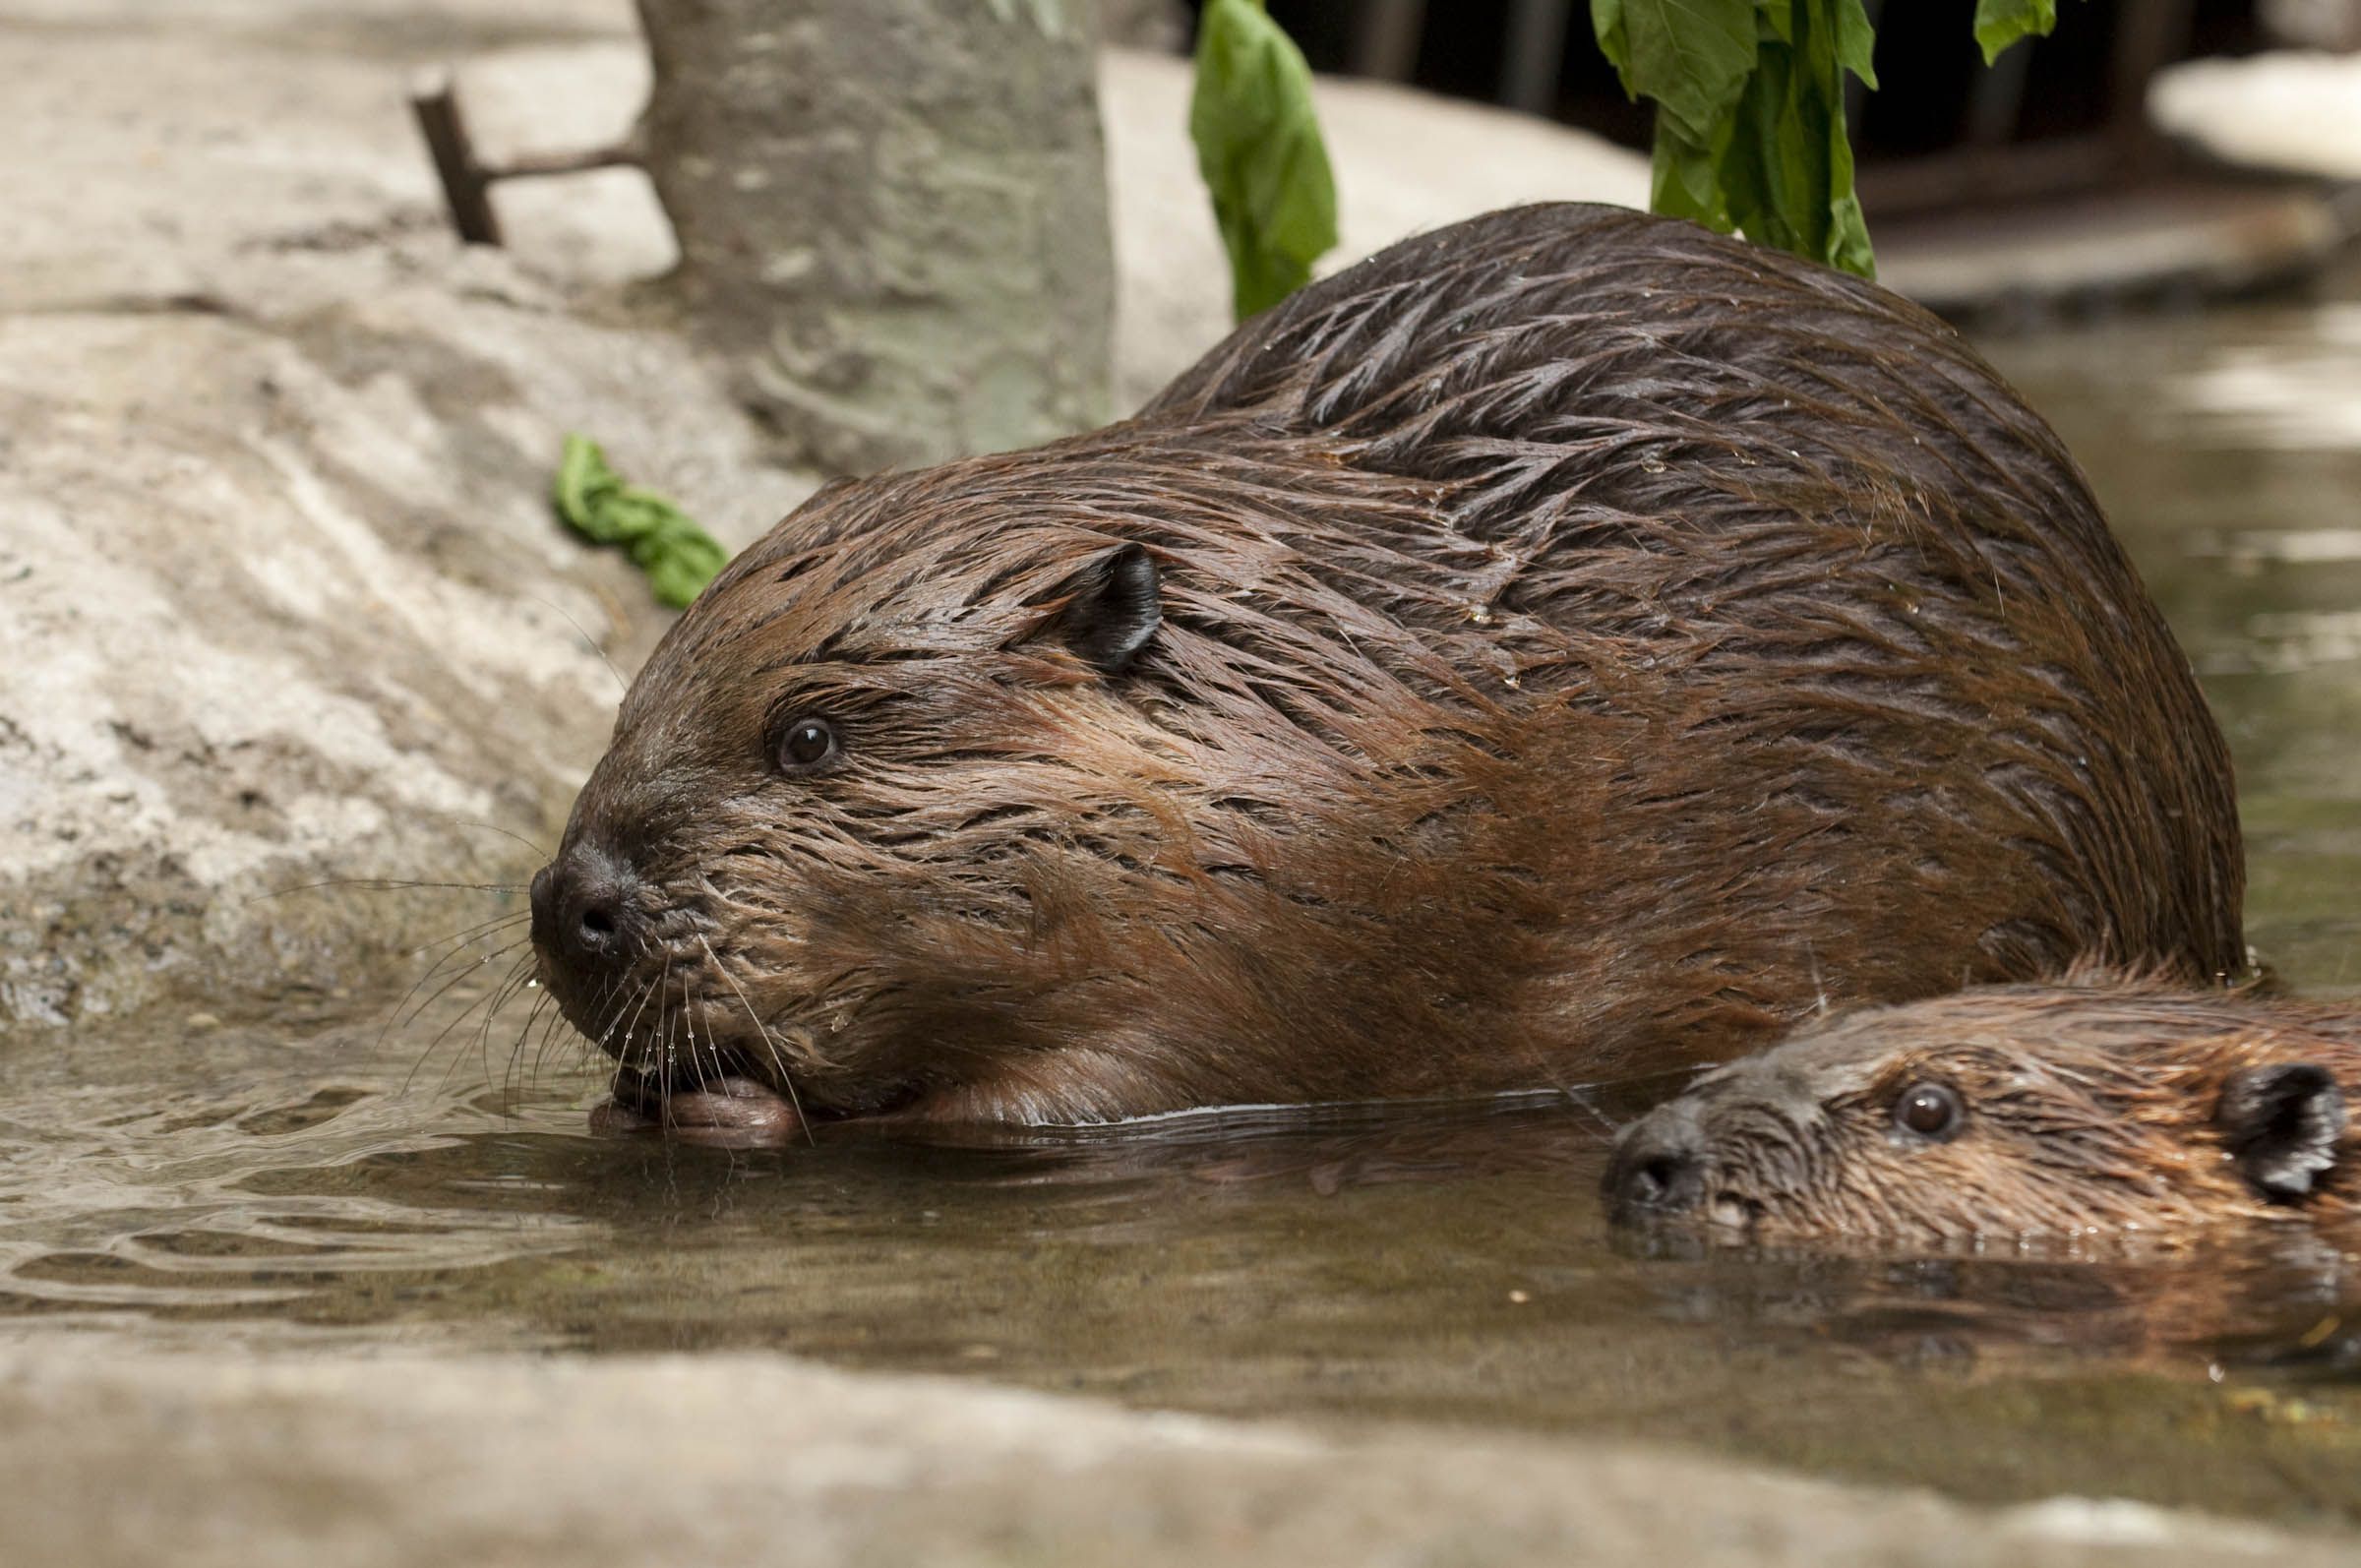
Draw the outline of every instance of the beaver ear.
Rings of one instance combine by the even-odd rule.
[[[1104,674],[1112,676],[1124,671],[1153,638],[1161,625],[1160,577],[1154,561],[1138,543],[1126,543],[1097,558],[1064,584],[1059,595],[1064,601],[1044,630]]]
[[[2250,1184],[2272,1201],[2292,1201],[2311,1193],[2319,1176],[2333,1168],[2346,1119],[2343,1097],[2330,1071],[2309,1062],[2249,1067],[2233,1073],[2225,1081],[2215,1115],[2226,1148]]]

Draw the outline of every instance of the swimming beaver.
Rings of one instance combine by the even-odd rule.
[[[1671,220],[1566,204],[1501,211],[1393,247],[1248,323],[1131,420],[1042,448],[829,486],[736,560],[668,634],[636,681],[531,902],[541,976],[572,1022],[620,1060],[619,1100],[659,1116],[676,1087],[717,1081],[694,1119],[725,1124],[784,1091],[812,1115],[1087,1120],[1205,1104],[1471,1092],[1727,1057],[1828,998],[1893,1000],[2057,970],[2081,954],[2219,976],[2242,966],[2240,851],[2228,758],[2186,664],[2055,436],[1947,326],[1873,285]]]
[[[1617,1220],[1702,1224],[1729,1237],[1859,1237],[1939,1244],[2110,1236],[2169,1236],[2223,1222],[2351,1210],[2361,1192],[2345,1097],[2361,1093],[2361,1011],[2222,992],[2202,994],[2148,980],[2086,970],[2060,984],[1990,987],[1902,1006],[1866,1009],[1808,1030],[1764,1055],[1718,1069],[1623,1131],[1605,1184]]]

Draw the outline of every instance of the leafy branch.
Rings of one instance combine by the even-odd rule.
[[[1847,74],[1874,90],[1873,30],[1861,0],[1592,0],[1594,30],[1630,95],[1652,99],[1657,106],[1651,208],[1868,276],[1875,262],[1857,195],[1845,105]],[[2055,26],[2056,0],[1978,0],[1973,32],[1988,65],[2020,37],[2047,34]]]
[[[1189,128],[1231,265],[1235,315],[1241,321],[1278,302],[1308,279],[1313,261],[1337,243],[1336,200],[1331,169],[1312,103],[1310,71],[1298,47],[1266,13],[1263,0],[1208,0],[1200,19]]]

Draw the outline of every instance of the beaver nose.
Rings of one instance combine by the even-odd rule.
[[[1705,1171],[1702,1135],[1691,1118],[1667,1116],[1660,1111],[1631,1127],[1618,1144],[1604,1180],[1605,1195],[1615,1221],[1626,1224],[1648,1216],[1674,1214],[1695,1207],[1703,1195]]]
[[[636,880],[628,864],[585,840],[571,847],[533,876],[530,889],[531,935],[536,945],[575,966],[594,968],[636,955],[645,931],[630,895]]]

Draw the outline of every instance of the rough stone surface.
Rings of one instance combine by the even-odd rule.
[[[0,1560],[16,1565],[311,1565],[509,1564],[1122,1564],[1624,1565],[1944,1565],[1948,1568],[2350,1562],[2348,1544],[2134,1505],[2064,1499],[2009,1510],[1972,1510],[1929,1496],[1787,1478],[1651,1450],[1384,1427],[1358,1435],[1119,1411],[1090,1403],[923,1379],[845,1374],[759,1357],[575,1361],[482,1357],[247,1361],[152,1356],[107,1357],[55,1348],[0,1357],[0,1462],[11,1495],[0,1515]]]
[[[17,216],[0,234],[0,1024],[54,1024],[177,997],[346,987],[454,919],[449,905],[337,888],[257,897],[328,876],[510,882],[537,858],[506,833],[545,838],[606,732],[618,687],[585,633],[630,658],[658,621],[628,566],[578,548],[549,517],[545,485],[566,429],[595,431],[634,474],[673,490],[727,537],[751,538],[809,487],[763,464],[761,437],[690,352],[665,333],[602,324],[515,258],[460,251],[444,236],[401,100],[402,63],[317,47],[299,7],[291,41],[259,41],[229,22],[258,8],[192,5],[165,49],[149,30],[0,23],[0,53],[22,132],[0,151],[0,179]]]
[[[735,369],[734,386],[799,456],[847,473],[936,461],[963,452],[1023,447],[1104,422],[1107,416],[1113,279],[1088,5],[1066,0],[640,0],[655,75],[641,131],[649,168],[681,242],[682,264],[671,278],[693,332]]]

